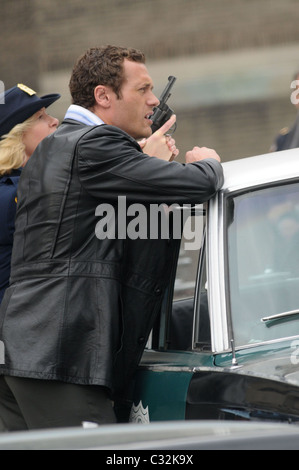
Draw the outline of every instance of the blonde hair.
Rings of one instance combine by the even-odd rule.
[[[25,146],[23,142],[23,138],[24,132],[30,128],[35,120],[35,114],[28,119],[21,123],[14,126],[12,130],[7,134],[2,136],[2,140],[0,140],[0,176],[11,173],[12,170],[20,168],[23,164],[25,159]]]

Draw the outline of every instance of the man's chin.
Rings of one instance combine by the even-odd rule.
[[[133,137],[137,140],[141,140],[145,138],[149,138],[152,134],[152,132],[151,128],[148,129],[143,131],[142,133],[140,132],[138,136],[136,135]]]
[[[149,137],[151,136],[153,132],[150,126],[149,127],[148,126],[144,132],[144,137],[148,138]]]

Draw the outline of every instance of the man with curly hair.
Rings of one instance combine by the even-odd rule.
[[[4,429],[15,430],[80,425],[85,421],[99,424],[116,422],[113,401],[123,397],[141,357],[150,332],[159,313],[164,295],[167,289],[174,251],[172,240],[160,239],[132,239],[128,237],[100,238],[96,236],[96,208],[101,204],[109,204],[115,208],[117,223],[118,197],[125,197],[128,204],[142,204],[148,208],[153,204],[185,204],[202,203],[212,197],[222,185],[223,176],[220,158],[213,149],[195,147],[186,154],[186,164],[173,161],[178,152],[173,138],[165,135],[175,121],[175,115],[152,135],[151,116],[159,101],[153,92],[153,83],[146,66],[143,53],[135,49],[108,45],[88,50],[75,64],[70,81],[72,101],[62,124],[54,134],[43,141],[27,164],[20,179],[10,286],[6,292],[0,311],[0,340],[4,345],[5,359],[0,368],[0,415]]]

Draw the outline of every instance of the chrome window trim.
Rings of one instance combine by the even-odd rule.
[[[292,341],[299,338],[299,333],[297,334],[292,335],[294,336],[283,337],[270,340],[262,341],[254,343],[249,343],[242,345],[236,346],[235,351],[240,351],[254,348],[262,346],[265,346],[273,344],[287,342]],[[222,354],[223,353],[227,353],[227,351],[222,351]],[[220,354],[221,352],[216,353],[218,354],[219,353]]]
[[[221,190],[209,203],[208,211],[207,240],[207,268],[208,290],[208,298],[210,314],[212,352],[217,353],[220,351],[226,351],[230,349],[228,334],[228,325],[226,307],[225,281],[223,274],[225,271],[224,259],[223,216],[223,193]],[[214,234],[213,238],[211,234]]]

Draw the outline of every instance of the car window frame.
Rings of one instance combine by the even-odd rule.
[[[174,264],[168,290],[166,296],[163,301],[163,306],[161,310],[161,315],[154,334],[158,339],[153,343],[152,348],[166,351],[167,350],[189,350],[194,348],[194,330],[196,311],[197,313],[196,304],[198,295],[197,291],[198,277],[201,270],[200,266],[202,258],[203,251],[205,248],[205,238],[207,214],[207,204],[200,204],[192,208],[191,217],[202,217],[201,227],[202,227],[200,247],[196,251],[194,286],[192,296],[181,297],[174,299],[175,295],[175,282],[178,271],[178,264],[181,247],[183,242],[183,237],[178,241],[176,257],[176,260]],[[190,337],[190,348],[189,346],[183,349],[176,349],[171,346],[171,329],[173,326],[172,314],[173,304],[190,300],[193,302],[192,311],[192,319]],[[157,333],[157,327],[159,331]]]
[[[229,266],[228,245],[228,231],[230,224],[228,219],[233,218],[229,213],[229,206],[233,200],[247,193],[253,193],[259,191],[278,187],[287,186],[294,184],[298,184],[298,178],[291,178],[289,179],[273,181],[239,189],[238,191],[227,191],[224,196],[223,205],[223,210],[225,225],[223,236],[224,242],[224,256],[225,260],[224,262],[227,269],[226,274],[225,290],[226,294],[226,308],[227,322],[229,341],[236,350],[240,350],[249,348],[253,348],[260,345],[277,342],[282,342],[290,338],[292,336],[283,336],[273,339],[265,339],[255,343],[245,342],[242,344],[237,345],[234,329],[234,322],[232,317],[231,296],[231,285],[232,281],[231,276],[231,270]],[[297,334],[292,337],[297,337],[299,336],[298,334]]]

